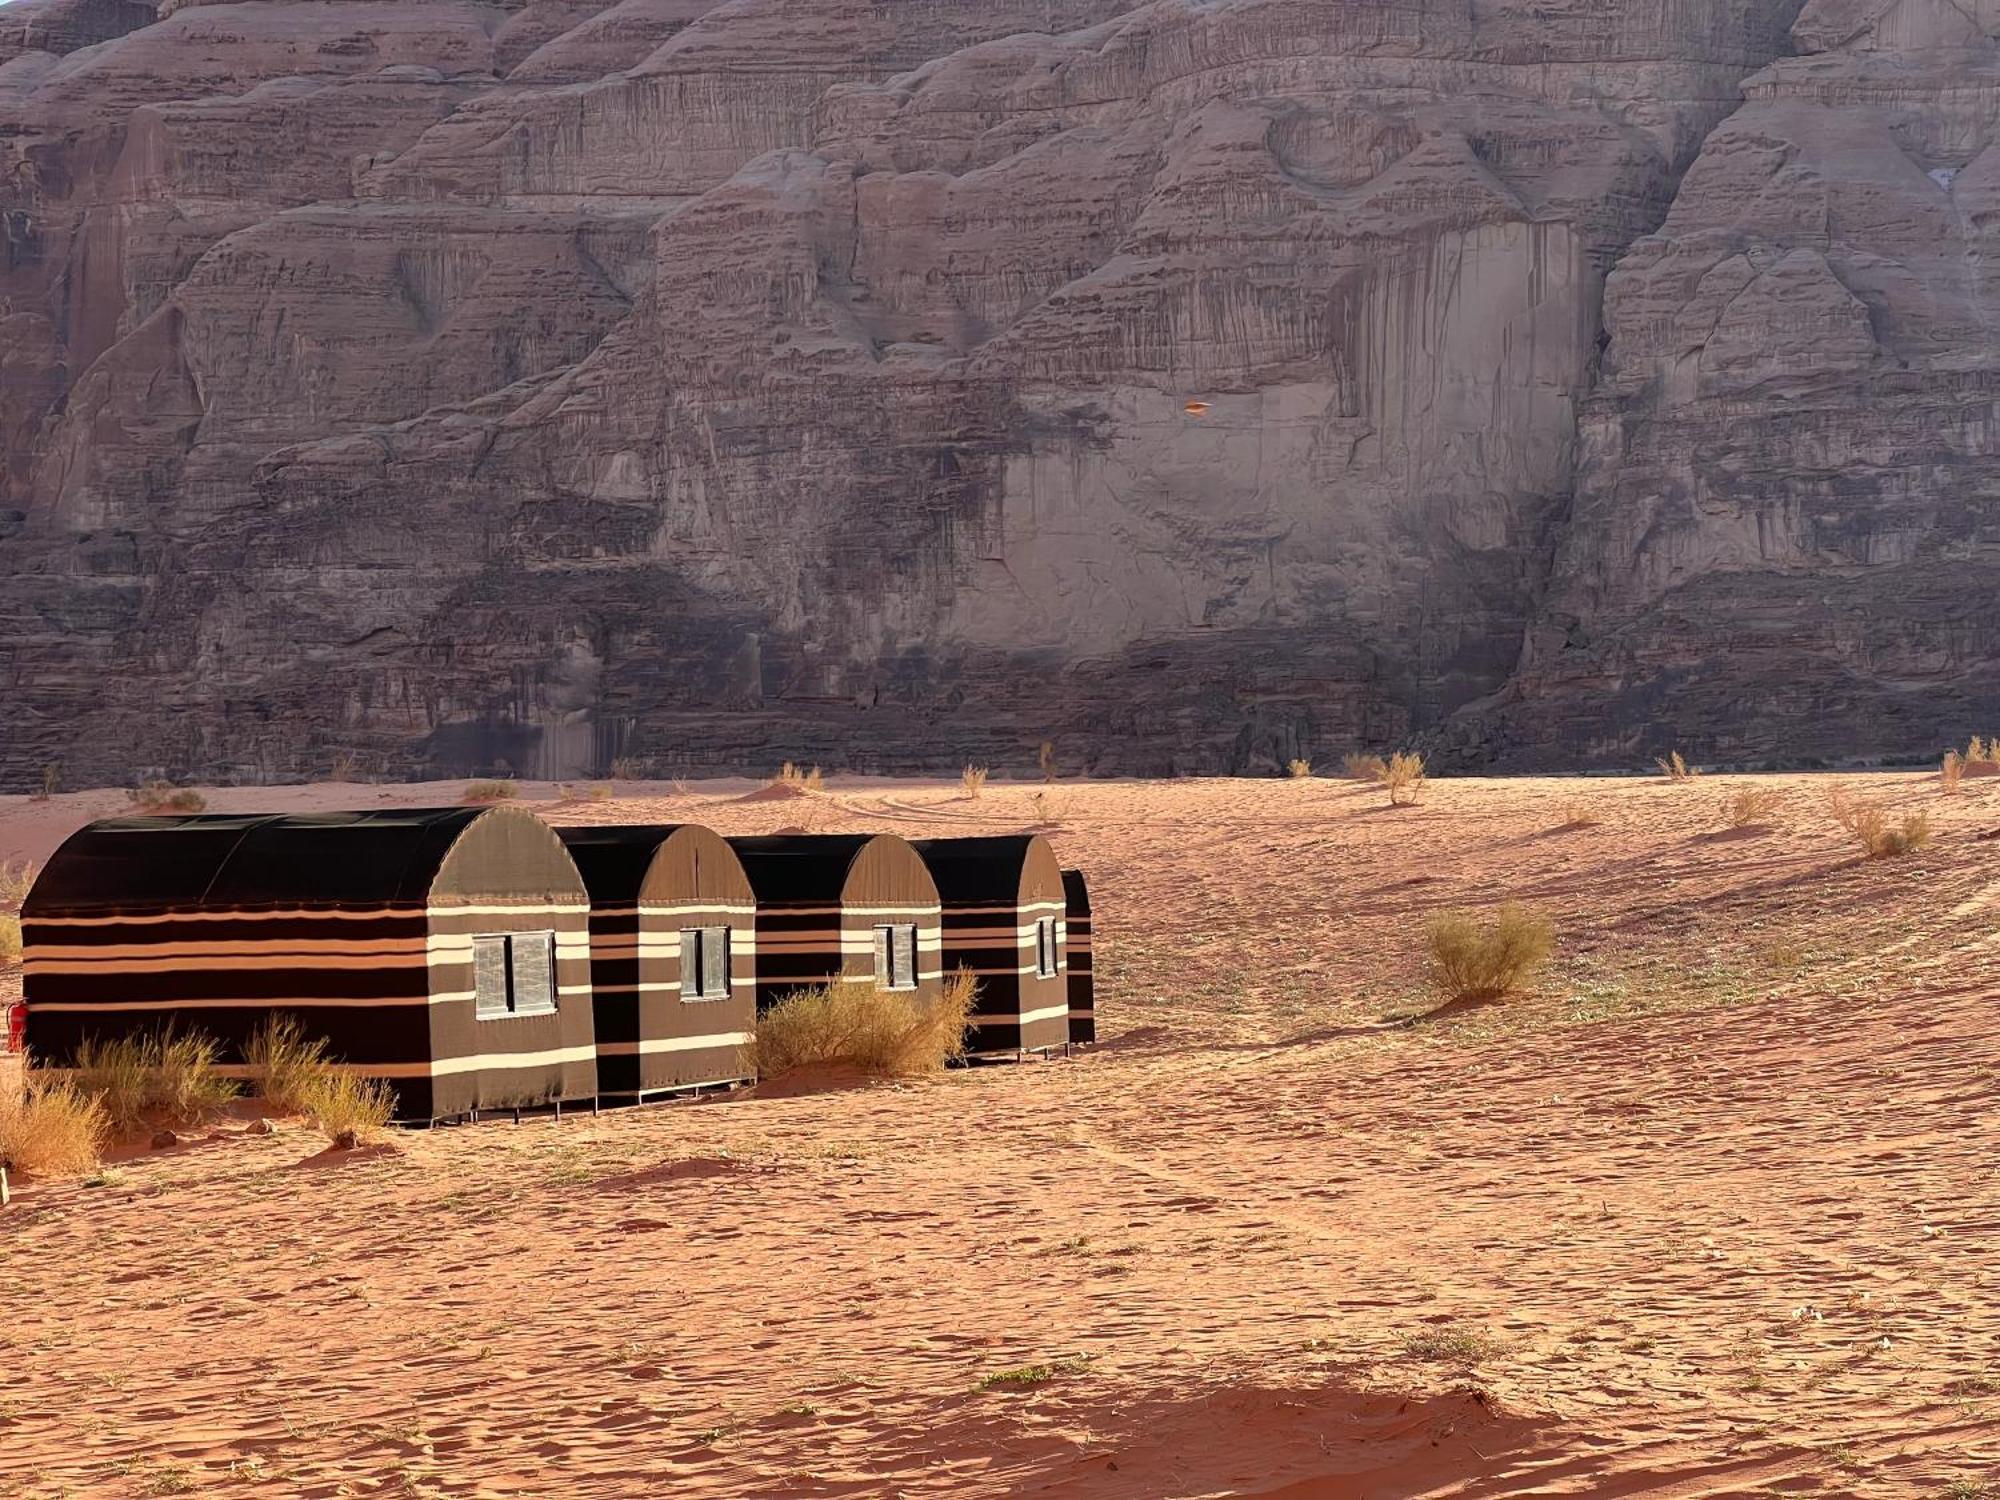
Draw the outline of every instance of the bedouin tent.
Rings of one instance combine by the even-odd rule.
[[[756,899],[757,1008],[760,1014],[791,991],[840,979],[873,980],[880,986],[935,999],[943,980],[938,892],[924,862],[907,841],[892,835],[780,835],[729,840],[743,865]]]
[[[1092,911],[1086,878],[1079,869],[1062,871],[1067,910],[1067,967],[1068,971],[1069,1041],[1078,1045],[1095,1043],[1094,981]]]
[[[1066,908],[1061,868],[1047,840],[1039,834],[923,840],[915,844],[938,887],[942,915],[944,964],[948,970],[967,968],[979,981],[967,1043],[970,1056],[991,1056],[1062,1048],[1069,1042],[1067,989],[1064,971]]]
[[[591,902],[591,972],[600,1094],[636,1098],[669,1091],[748,1081],[744,1047],[755,1039],[756,901],[741,863],[727,843],[706,827],[686,825],[564,828],[560,836],[583,877]]]
[[[29,1051],[43,1064],[67,1065],[82,1041],[172,1030],[215,1037],[225,1064],[241,1074],[245,1042],[279,1015],[291,1016],[346,1069],[393,1085],[400,1120],[435,1120],[479,1110],[594,1098],[597,1089],[588,972],[588,901],[581,878],[554,831],[525,810],[501,807],[294,815],[132,816],[93,823],[68,839],[46,865],[23,906]]]

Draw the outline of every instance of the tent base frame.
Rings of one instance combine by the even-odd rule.
[[[608,1093],[600,1096],[605,1104],[621,1107],[634,1107],[731,1092],[756,1084],[755,1076],[742,1076],[631,1092]]]

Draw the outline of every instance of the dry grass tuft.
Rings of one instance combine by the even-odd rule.
[[[1591,800],[1582,796],[1570,796],[1558,805],[1562,820],[1557,826],[1564,829],[1577,829],[1600,826],[1603,820],[1599,817]]]
[[[1389,765],[1380,755],[1364,753],[1349,753],[1343,759],[1343,773],[1350,779],[1362,781],[1379,781]]]
[[[0,915],[0,964],[13,964],[20,961],[23,951],[22,925],[19,917],[11,914]]]
[[[71,1079],[82,1092],[100,1099],[113,1130],[123,1134],[134,1131],[154,1113],[172,1125],[195,1123],[224,1108],[238,1094],[236,1083],[216,1072],[217,1044],[208,1036],[168,1032],[123,1037],[107,1041],[88,1037],[78,1048]]]
[[[1776,787],[1741,787],[1724,800],[1724,809],[1729,827],[1738,829],[1765,826],[1785,800],[1783,792]]]
[[[21,1090],[0,1092],[0,1163],[31,1177],[48,1178],[86,1175],[96,1169],[112,1125],[102,1101],[67,1079],[30,1076]]]
[[[604,802],[613,800],[614,796],[613,788],[604,784],[594,784],[588,788],[587,795],[588,800],[595,802]]]
[[[171,813],[189,814],[202,812],[207,806],[204,796],[191,789],[178,789],[161,780],[151,780],[143,783],[127,792],[129,800],[142,812],[150,814]]]
[[[1940,775],[1942,790],[1948,794],[1960,793],[1966,762],[1956,749],[1946,751],[1941,762]]]
[[[1656,764],[1664,776],[1671,782],[1677,784],[1685,784],[1693,781],[1701,774],[1698,770],[1689,766],[1679,751],[1675,749],[1669,756],[1656,759]]]
[[[1498,908],[1486,922],[1467,912],[1441,913],[1431,919],[1427,928],[1430,981],[1445,1001],[1465,1003],[1497,999],[1521,991],[1547,962],[1554,945],[1554,926],[1548,917],[1511,901]]]
[[[966,1028],[976,989],[975,978],[963,968],[948,978],[936,1001],[924,1000],[917,992],[882,990],[869,980],[845,981],[798,990],[780,1000],[759,1019],[755,1042],[747,1049],[752,1072],[762,1079],[772,1079],[810,1068],[851,1068],[873,1076],[898,1077],[934,1073],[963,1056]]]
[[[379,1137],[388,1125],[394,1110],[394,1095],[386,1083],[345,1072],[327,1071],[311,1082],[306,1089],[302,1112],[338,1147],[350,1149]]]
[[[1398,751],[1394,753],[1374,778],[1388,791],[1391,806],[1413,806],[1419,799],[1426,783],[1425,761],[1420,753]]]
[[[1498,1342],[1489,1336],[1476,1330],[1457,1327],[1444,1327],[1424,1330],[1406,1335],[1402,1341],[1402,1351],[1405,1356],[1417,1361],[1473,1365],[1491,1357],[1499,1350]]]
[[[514,799],[518,793],[516,783],[510,779],[484,779],[468,782],[460,801],[465,805],[501,802]]]
[[[0,863],[0,907],[18,908],[23,904],[40,871],[33,861],[24,858]]]
[[[273,1018],[251,1038],[243,1050],[253,1091],[274,1110],[283,1114],[308,1114],[316,1092],[337,1074],[327,1055],[327,1043],[321,1038],[308,1036],[294,1017],[282,1016]]]
[[[1968,764],[1990,766],[2000,763],[2000,735],[1990,740],[1975,735],[1970,738],[1964,758]]]
[[[962,770],[961,787],[965,798],[977,800],[981,795],[989,777],[988,767],[968,765]]]
[[[818,764],[807,769],[788,761],[783,765],[777,782],[811,792],[821,792],[824,786],[824,775]]]
[[[1309,759],[1301,758],[1293,758],[1287,762],[1288,775],[1293,779],[1309,779],[1312,774],[1312,764]]]
[[[1899,820],[1892,821],[1890,814],[1879,804],[1855,798],[1846,788],[1835,788],[1829,795],[1829,806],[1835,820],[1862,848],[1869,858],[1899,857],[1923,848],[1931,839],[1932,829],[1928,813],[1921,811],[1906,812]]]

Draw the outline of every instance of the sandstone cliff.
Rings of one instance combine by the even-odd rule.
[[[348,754],[370,769],[597,774],[619,757],[658,772],[745,769],[790,755],[885,770],[1028,761],[1046,737],[1070,770],[1228,770],[1419,735],[1464,762],[1621,763],[1670,743],[1725,758],[1926,750],[2000,704],[1993,673],[1984,203],[2000,16],[1937,0],[1125,0],[288,0],[168,5],[22,0],[1,10],[0,661],[10,693],[0,776],[310,775]]]

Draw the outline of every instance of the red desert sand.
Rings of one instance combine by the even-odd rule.
[[[392,1150],[329,1155],[302,1125],[254,1136],[232,1120],[185,1148],[133,1157],[107,1182],[30,1185],[0,1219],[0,1494],[63,1495],[822,1496],[1977,1496],[2000,1478],[2000,841],[2000,784],[1911,775],[1758,778],[1785,794],[1767,826],[1730,830],[1722,802],[1743,781],[1437,780],[1416,808],[1390,811],[1380,790],[1340,781],[994,785],[973,801],[954,786],[838,779],[811,801],[745,802],[743,782],[685,789],[620,784],[614,802],[522,797],[554,821],[701,819],[728,833],[872,827],[921,836],[1052,823],[1061,855],[1090,872],[1098,915],[1102,1047],[1089,1057],[883,1085],[395,1135]],[[1523,1000],[1416,1024],[1426,915],[1517,899],[1550,913],[1561,935],[1552,966]],[[1864,860],[1825,810],[1832,784],[1933,815],[1936,839],[1908,858]],[[0,802],[0,856],[45,855],[72,826],[123,804],[104,793]],[[212,792],[216,810],[450,801],[455,786]]]

